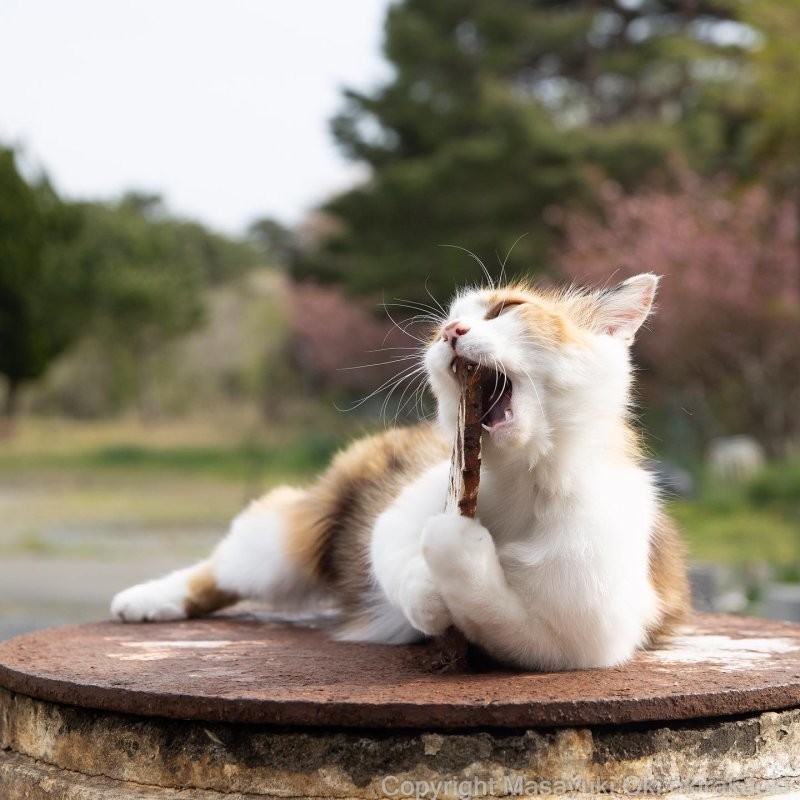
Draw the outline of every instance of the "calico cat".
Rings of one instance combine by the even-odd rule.
[[[453,624],[498,661],[518,668],[560,670],[617,665],[675,627],[689,610],[689,595],[683,546],[664,510],[628,422],[632,370],[628,348],[651,309],[659,278],[645,273],[604,291],[540,291],[525,284],[460,292],[424,353],[425,368],[438,406],[438,424],[394,429],[360,440],[336,456],[327,471],[307,488],[279,487],[254,502],[233,521],[230,531],[208,560],[121,592],[112,601],[112,615],[126,621],[175,620],[211,612],[247,597],[281,604],[325,594],[342,610],[337,638],[364,642],[405,643],[440,633]],[[450,457],[456,431],[460,390],[456,374],[462,359],[481,364],[483,380],[483,462],[476,520],[444,513]]]

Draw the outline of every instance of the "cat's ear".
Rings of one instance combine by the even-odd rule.
[[[651,272],[629,278],[614,288],[602,290],[596,294],[595,328],[608,335],[622,339],[627,345],[631,344],[637,331],[650,313],[660,278]]]

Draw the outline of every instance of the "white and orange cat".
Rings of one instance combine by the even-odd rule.
[[[125,621],[170,621],[207,613],[248,597],[280,604],[327,594],[341,610],[340,639],[402,644],[440,633],[453,624],[493,657],[513,667],[557,670],[618,665],[681,621],[690,604],[683,547],[663,509],[628,423],[632,368],[628,348],[651,309],[658,278],[645,273],[604,291],[541,292],[524,285],[459,293],[424,355],[430,385],[438,401],[438,424],[390,430],[357,442],[336,456],[326,473],[307,488],[279,487],[253,503],[233,521],[229,533],[207,561],[123,591],[113,599],[112,614]],[[460,387],[455,373],[460,359],[482,364],[484,407],[483,463],[476,520],[444,513],[451,447],[456,432]]]

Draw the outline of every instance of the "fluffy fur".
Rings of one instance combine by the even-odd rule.
[[[208,561],[122,592],[113,599],[112,614],[126,621],[177,619],[213,611],[245,597],[281,604],[324,594],[336,600],[341,612],[340,639],[388,643],[411,642],[454,625],[495,658],[519,668],[568,669],[617,665],[680,622],[689,606],[683,547],[663,509],[627,422],[631,382],[629,346],[651,309],[658,278],[648,274],[630,279],[611,291],[546,293],[525,285],[465,291],[455,299],[423,356],[438,407],[438,425],[396,429],[359,441],[338,455],[318,481],[303,489],[278,488],[243,511]],[[457,357],[483,364],[495,385],[487,385],[482,477],[476,521],[443,513],[460,388],[452,373]]]

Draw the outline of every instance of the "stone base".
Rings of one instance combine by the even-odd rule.
[[[201,791],[193,789],[180,790],[138,785],[134,783],[117,781],[101,776],[88,776],[42,763],[15,753],[0,752],[0,796],[5,800],[246,800],[259,796]]]
[[[800,792],[800,710],[769,712],[744,718],[664,725],[638,725],[524,730],[418,731],[336,730],[182,721],[79,709],[0,691],[0,749],[0,796],[5,800],[90,800],[126,798],[186,798],[197,800],[248,798],[365,798],[452,797],[499,798],[540,794],[591,797],[613,794],[685,796],[765,796]]]

